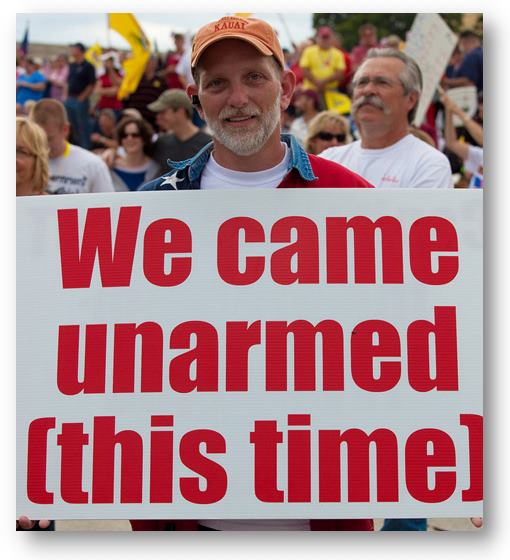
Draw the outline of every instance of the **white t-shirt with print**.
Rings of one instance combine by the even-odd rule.
[[[87,193],[110,192],[114,191],[109,169],[100,157],[76,145],[67,144],[66,149],[63,155],[56,158],[50,158],[49,163],[49,178],[47,190],[50,194],[72,194]]]
[[[359,140],[344,146],[329,148],[320,154],[320,157],[334,161],[344,166],[360,175],[378,188],[448,188],[453,187],[452,174],[449,162],[445,155],[428,144],[410,134],[387,148],[379,149],[363,149]]]

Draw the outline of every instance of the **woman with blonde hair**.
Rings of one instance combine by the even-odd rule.
[[[352,137],[350,133],[350,128],[349,121],[344,117],[332,110],[319,112],[310,122],[308,126],[308,132],[304,146],[307,152],[317,155],[326,149],[330,147],[343,145],[352,142]]]
[[[48,155],[49,151],[47,139],[45,132],[39,125],[25,117],[16,117],[16,196],[40,195],[45,194],[45,190],[48,182],[49,172]]]

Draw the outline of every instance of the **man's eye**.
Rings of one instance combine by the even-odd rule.
[[[223,84],[223,80],[219,79],[213,79],[208,82],[207,85],[208,88],[219,88]]]
[[[252,73],[248,75],[248,80],[254,82],[255,82],[259,81],[263,79],[263,75],[259,73]]]

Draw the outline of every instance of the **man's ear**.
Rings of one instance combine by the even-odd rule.
[[[281,82],[281,95],[280,106],[282,111],[287,109],[290,104],[295,89],[296,83],[296,78],[293,72],[289,70],[284,70],[282,74],[280,82]]]
[[[69,136],[71,127],[70,123],[67,122],[63,124],[63,129],[64,137],[69,140]]]
[[[189,84],[186,88],[186,92],[189,98],[193,100],[193,96],[198,96],[198,86],[195,84]],[[203,121],[204,120],[205,120],[203,111],[201,105],[192,102],[194,107],[198,112]]]
[[[419,94],[415,91],[413,91],[408,94],[409,104],[409,108],[408,112],[410,111],[418,105],[420,99]]]

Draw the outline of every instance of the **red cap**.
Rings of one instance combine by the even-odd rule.
[[[322,37],[329,37],[333,35],[333,30],[328,26],[323,26],[319,28],[317,32],[317,36]]]

